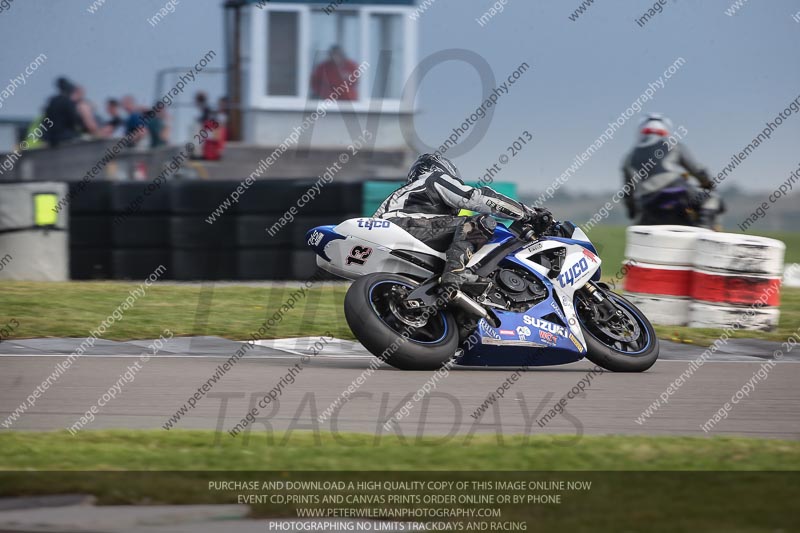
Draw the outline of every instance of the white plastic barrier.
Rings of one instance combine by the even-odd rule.
[[[696,242],[699,235],[712,232],[708,229],[685,226],[665,225],[661,226],[632,226],[627,229],[625,251],[627,270],[624,285],[625,293],[645,314],[654,323],[664,325],[684,325],[688,322],[691,284],[691,270],[696,248]]]
[[[624,286],[627,295],[655,324],[713,328],[735,327],[748,330],[770,330],[778,325],[781,277],[786,244],[778,240],[755,236],[714,232],[707,229],[681,226],[632,226],[627,229],[626,255],[627,273]],[[800,278],[800,268],[786,274],[788,279]]]
[[[626,293],[626,297],[635,305],[644,312],[647,317],[652,323],[662,325],[685,325],[689,314],[689,306],[691,302],[690,298],[667,297],[644,294]]]
[[[733,327],[743,330],[757,330],[768,331],[773,329],[777,326],[779,318],[779,310],[774,307],[768,307],[757,309],[746,306],[729,306],[715,305],[702,302],[691,302],[689,306],[689,327],[723,329]]]
[[[697,240],[697,252],[692,265],[700,269],[712,271],[772,276],[780,276],[783,270],[783,263],[785,251],[785,244],[779,240],[756,236],[738,234],[710,232],[699,236]]]
[[[784,242],[764,237],[725,233],[702,234],[697,241],[697,251],[693,266],[691,295],[694,302],[689,309],[689,326],[696,327],[725,328],[734,326],[746,330],[770,330],[776,328],[779,318],[780,289],[785,247]]]
[[[782,284],[787,287],[800,287],[800,264],[796,263],[785,265],[783,277]]]
[[[686,226],[665,225],[661,226],[631,226],[626,229],[626,240],[625,257],[632,261],[667,265],[692,266],[694,257],[698,235],[706,233],[714,233],[707,229]]]

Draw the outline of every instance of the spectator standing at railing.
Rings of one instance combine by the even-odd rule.
[[[106,102],[106,112],[110,118],[103,124],[103,135],[106,137],[120,137],[124,135],[125,131],[125,122],[120,113],[120,106],[119,101],[113,98],[109,98]]]
[[[59,77],[56,82],[58,93],[49,100],[46,106],[44,115],[52,121],[53,125],[45,132],[44,137],[49,146],[55,147],[61,144],[78,138],[80,134],[81,120],[73,97],[76,88],[66,77]]]
[[[214,118],[214,113],[208,102],[208,98],[205,92],[200,91],[195,94],[195,106],[199,109],[201,114],[198,118],[198,121],[202,129],[211,120]]]
[[[157,148],[168,144],[169,136],[169,120],[165,110],[164,106],[158,106],[157,103],[153,106],[153,110],[148,111],[148,116],[147,127],[150,137],[150,148]]]
[[[125,95],[122,100],[122,106],[128,115],[125,124],[125,136],[128,137],[130,146],[134,146],[146,135],[147,131],[143,115],[136,103],[134,97],[130,95]]]
[[[85,91],[82,86],[76,85],[73,92],[73,97],[80,120],[81,133],[97,138],[104,135],[99,125],[92,103],[85,98]]]

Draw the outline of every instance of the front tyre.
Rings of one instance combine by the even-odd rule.
[[[396,368],[404,370],[435,370],[441,368],[455,353],[459,346],[458,327],[452,314],[446,311],[418,310],[406,310],[401,303],[411,291],[418,286],[417,282],[397,274],[375,273],[358,278],[347,291],[344,306],[347,323],[357,339],[373,354]]]
[[[629,301],[621,296],[610,291],[603,291],[603,295],[609,300],[618,312],[613,318],[603,321],[603,311],[595,300],[583,290],[576,293],[576,308],[587,345],[587,358],[604,369],[617,372],[642,372],[650,368],[657,360],[659,353],[659,342],[651,323],[639,309]]]

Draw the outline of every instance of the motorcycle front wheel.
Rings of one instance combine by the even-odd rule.
[[[344,306],[347,323],[357,339],[373,354],[396,368],[404,370],[437,370],[453,357],[459,346],[459,337],[457,323],[450,312],[426,308],[415,310],[406,310],[402,303],[406,296],[418,286],[417,282],[398,274],[376,273],[358,278],[347,291]]]
[[[606,319],[599,303],[584,289],[576,293],[575,304],[577,313],[587,344],[587,358],[602,368],[617,372],[642,372],[650,368],[657,360],[659,353],[659,342],[653,327],[642,311],[624,297],[610,291],[603,291],[603,295],[611,302],[617,312],[612,318]]]

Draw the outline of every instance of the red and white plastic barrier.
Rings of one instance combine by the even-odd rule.
[[[664,225],[666,226],[632,226],[628,228],[625,253],[626,259],[626,273],[624,288],[627,297],[644,312],[652,322],[664,325],[685,325],[688,321],[691,290],[692,264],[698,235],[711,231],[703,228]]]
[[[691,296],[694,302],[690,307],[689,326],[696,327],[730,328],[753,330],[770,330],[778,325],[781,279],[786,244],[778,240],[755,236],[723,233],[710,233],[697,238],[697,249],[692,276]]]
[[[700,234],[714,233],[709,229],[687,226],[665,225],[658,226],[631,226],[626,229],[626,240],[625,257],[629,260],[660,265],[693,266],[697,239]]]
[[[694,327],[751,329],[768,330],[776,327],[779,317],[780,292],[785,246],[781,241],[755,236],[714,232],[706,229],[682,226],[632,226],[627,229],[625,293],[645,313],[653,323],[665,325],[688,325]]]
[[[690,290],[692,274],[691,266],[659,265],[649,263],[635,262],[628,260],[626,264],[625,290],[633,293],[663,295],[678,297],[690,297]]]
[[[758,309],[747,306],[715,305],[699,302],[690,302],[690,319],[688,323],[689,327],[722,329],[734,327],[738,330],[757,330],[768,331],[775,328],[779,319],[779,309],[772,307],[767,307]]]

